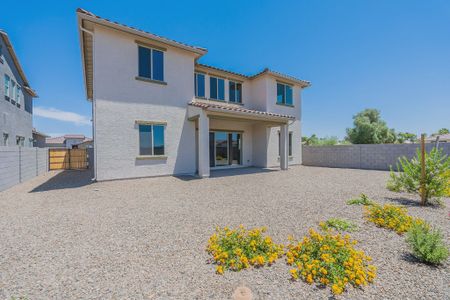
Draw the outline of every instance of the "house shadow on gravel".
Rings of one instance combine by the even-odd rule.
[[[77,188],[81,187],[86,186],[93,183],[92,178],[93,178],[93,174],[92,170],[65,170],[52,177],[48,180],[40,185],[31,190],[30,193],[38,192],[42,192],[56,190]]]

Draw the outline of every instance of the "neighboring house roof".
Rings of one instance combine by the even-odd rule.
[[[68,139],[85,139],[85,136],[84,135],[76,134],[68,134],[63,136],[65,137],[63,138]]]
[[[89,139],[90,141],[91,139],[84,136],[85,135],[77,134],[67,134],[67,135],[56,137],[50,137],[46,138],[46,143],[49,144],[64,144],[67,139],[78,139],[83,140],[79,142],[81,143],[84,142]]]
[[[249,115],[256,115],[273,117],[291,119],[295,119],[294,116],[275,113],[268,112],[249,109],[236,105],[231,105],[199,101],[190,101],[189,105],[197,107],[208,110],[213,110],[227,112],[234,112],[241,113]]]
[[[49,136],[43,133],[38,131],[34,128],[32,130],[32,134],[37,135],[44,137],[47,137],[45,138],[49,137]]]
[[[450,142],[450,134],[444,134],[440,135],[434,135],[426,138],[425,140],[428,142],[435,142],[438,136],[439,136],[439,141],[446,141]]]
[[[14,50],[10,40],[7,33],[1,29],[0,28],[0,33],[11,56],[17,70],[23,81],[23,89],[27,91],[32,97],[38,97],[37,93],[31,88],[23,70],[21,66],[17,56]]]
[[[64,144],[65,140],[64,136],[59,136],[61,137],[52,137],[46,138],[45,142],[47,143],[45,144]]]

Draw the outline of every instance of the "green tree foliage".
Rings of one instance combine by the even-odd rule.
[[[370,144],[393,143],[396,141],[396,135],[394,129],[389,129],[386,124],[386,122],[381,119],[380,115],[380,111],[375,109],[366,109],[353,117],[354,128],[347,128],[347,140],[354,144]]]
[[[426,201],[432,198],[440,198],[446,195],[449,183],[450,183],[450,157],[449,157],[443,153],[442,149],[433,148],[429,153],[425,155],[425,197]],[[398,173],[394,172],[391,167],[390,179],[388,180],[387,187],[390,191],[401,192],[416,193],[420,195],[421,177],[421,154],[420,149],[417,149],[416,157],[410,160],[405,157],[400,158],[397,167]]]
[[[449,134],[450,132],[450,130],[446,128],[442,128],[436,133],[432,135],[438,135]]]
[[[418,139],[416,134],[405,132],[404,133],[400,132],[397,135],[397,142],[399,143],[403,143],[407,141],[410,141],[412,143],[416,142]]]
[[[314,134],[313,134],[309,137],[305,137],[307,136],[302,137],[302,142],[306,145],[322,146],[329,145],[334,145],[339,144],[339,142],[338,138],[334,136],[321,138],[318,137]]]

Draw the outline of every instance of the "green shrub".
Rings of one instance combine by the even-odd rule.
[[[439,199],[446,195],[450,179],[450,157],[444,154],[443,153],[442,149],[438,150],[434,147],[429,153],[425,155],[425,171],[426,175],[424,184],[425,190],[425,202],[433,198]],[[391,167],[390,179],[388,180],[387,187],[390,190],[396,192],[404,192],[421,194],[421,153],[418,148],[416,157],[410,160],[405,157],[400,158],[397,164],[398,173],[394,172]]]
[[[332,228],[338,231],[344,231],[351,232],[357,230],[357,226],[348,220],[336,218],[331,218],[324,222],[320,222],[319,226],[320,226],[322,230],[327,231],[331,229]]]
[[[436,229],[431,229],[430,227],[423,224],[413,224],[407,234],[407,241],[409,245],[412,250],[415,257],[424,262],[432,264],[439,264],[443,262],[447,259],[449,255],[449,251],[443,239],[443,236],[440,230]]]
[[[375,204],[373,201],[368,198],[368,196],[363,193],[362,193],[359,198],[351,199],[347,201],[347,204],[350,205],[359,205],[370,206]]]

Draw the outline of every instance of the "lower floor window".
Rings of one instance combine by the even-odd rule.
[[[293,154],[292,150],[292,146],[293,132],[289,132],[288,141],[288,156],[292,156]],[[279,141],[278,154],[280,157],[281,153],[281,140],[280,131],[278,134]]]
[[[165,125],[147,124],[139,124],[139,155],[164,155],[165,153],[164,133],[165,129]]]
[[[3,146],[7,146],[8,144],[8,142],[9,134],[5,133],[3,133],[3,137],[2,144]]]

